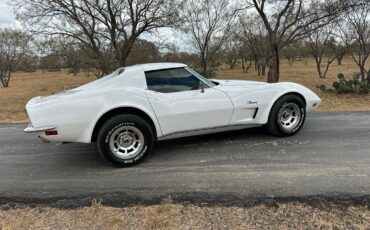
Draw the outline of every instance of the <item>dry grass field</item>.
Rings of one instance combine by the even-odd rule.
[[[90,207],[68,210],[44,207],[14,209],[7,211],[0,211],[0,229],[4,230],[9,229],[105,229],[111,230],[116,229],[210,229],[321,229],[325,230],[336,229],[369,229],[370,223],[370,212],[368,208],[360,206],[354,207],[341,207],[328,205],[328,208],[316,208],[309,205],[292,202],[290,203],[278,204],[278,207],[268,207],[264,205],[259,205],[247,208],[235,207],[203,207],[188,205],[174,204],[170,202],[166,202],[160,205],[148,206],[139,206],[123,208],[115,208],[103,206],[95,203]]]
[[[39,71],[34,73],[15,73],[11,80],[9,89],[0,87],[0,122],[6,123],[17,122],[23,122],[27,121],[27,115],[24,107],[27,101],[33,97],[52,94],[76,87],[95,79],[94,77],[87,78],[84,74],[79,74],[78,76],[68,75],[66,71],[62,72],[47,72],[43,74]],[[289,66],[287,62],[283,60],[281,71],[281,81],[288,81],[300,83],[310,88],[319,94],[323,101],[320,111],[361,111],[370,110],[370,95],[339,95],[327,93],[323,93],[316,89],[316,84],[326,84],[331,86],[338,73],[344,73],[350,75],[358,70],[350,58],[346,58],[341,66],[333,64],[326,79],[319,79],[312,59],[306,60],[296,61],[293,66]],[[254,70],[250,70],[248,75],[244,74],[241,69],[230,70],[226,69],[218,71],[217,78],[222,79],[241,79],[265,81],[267,77],[258,77]]]

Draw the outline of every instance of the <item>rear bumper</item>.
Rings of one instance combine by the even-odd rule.
[[[33,127],[32,123],[29,123],[25,129],[24,130],[25,133],[30,133],[41,132],[43,131],[56,129],[56,127],[55,126],[39,127]]]

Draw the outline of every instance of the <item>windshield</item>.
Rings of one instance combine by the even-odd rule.
[[[186,68],[186,69],[197,77],[202,81],[211,87],[215,87],[217,85],[214,83],[210,80],[204,77],[195,71],[189,68]]]

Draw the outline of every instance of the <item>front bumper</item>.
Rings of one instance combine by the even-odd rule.
[[[39,127],[33,127],[32,123],[29,123],[25,129],[24,130],[25,133],[29,133],[40,132],[50,130],[56,129],[56,127],[55,126]]]

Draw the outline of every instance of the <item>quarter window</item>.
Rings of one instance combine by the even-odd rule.
[[[175,69],[171,69],[145,72],[148,89],[154,91],[164,93],[169,93],[187,91],[196,90],[200,89],[201,85],[201,81],[191,73],[184,68],[179,68]],[[203,85],[207,88],[209,86]]]

